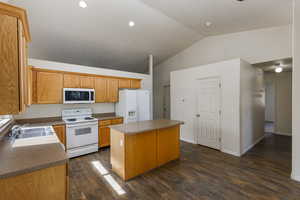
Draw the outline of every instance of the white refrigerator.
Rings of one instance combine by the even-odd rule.
[[[136,122],[139,121],[150,120],[150,92],[147,90],[130,90],[126,89],[124,90],[120,90],[119,93],[119,102],[115,105],[116,107],[116,114],[120,116],[124,117],[124,123]]]

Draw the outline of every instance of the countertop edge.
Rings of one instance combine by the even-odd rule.
[[[0,173],[0,179],[4,179],[13,177],[23,175],[25,174],[34,172],[40,170],[45,169],[56,166],[68,163],[69,161],[69,159],[67,157],[66,159],[60,160],[53,162],[43,164],[32,167],[33,168],[24,169],[16,171],[9,172],[2,175]]]
[[[180,121],[178,121],[173,124],[166,125],[161,127],[156,127],[152,128],[144,129],[137,131],[121,131],[120,128],[116,128],[121,125],[112,125],[108,126],[109,128],[120,132],[125,134],[132,135],[143,133],[150,131],[162,129],[169,128],[175,126],[184,124],[184,122]],[[175,121],[174,119],[173,121]]]

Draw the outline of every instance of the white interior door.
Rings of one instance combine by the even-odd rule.
[[[197,110],[196,116],[197,122],[197,140],[198,144],[210,147],[216,149],[220,149],[220,143],[221,139],[220,130],[220,117],[221,113],[220,106],[220,79],[212,79],[197,80],[197,88],[198,88],[196,93],[197,97],[197,106],[196,110]]]

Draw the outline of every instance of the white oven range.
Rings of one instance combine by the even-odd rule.
[[[66,124],[66,146],[68,157],[70,158],[98,151],[98,120],[92,117],[92,110],[89,108],[81,108],[79,109],[67,109],[62,111],[62,117]]]

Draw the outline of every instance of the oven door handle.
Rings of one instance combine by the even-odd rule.
[[[83,124],[69,125],[67,125],[67,128],[84,127],[91,126],[98,126],[98,122],[94,122],[96,123],[92,123],[86,124],[88,123]]]

